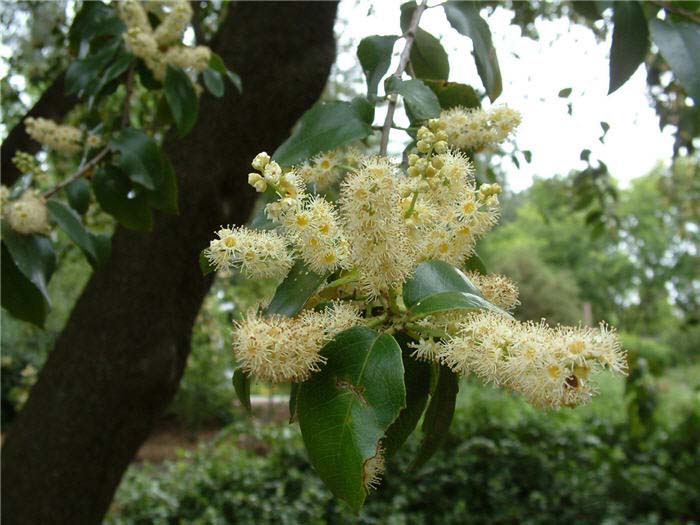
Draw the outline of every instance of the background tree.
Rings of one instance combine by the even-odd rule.
[[[253,206],[253,192],[245,188],[244,166],[260,147],[272,148],[283,139],[297,118],[322,92],[334,55],[333,24],[336,7],[334,3],[313,4],[264,2],[235,4],[210,45],[240,74],[247,87],[241,96],[230,92],[222,101],[205,96],[201,103],[199,122],[184,144],[167,141],[166,146],[181,185],[180,215],[157,217],[152,234],[142,234],[116,228],[110,262],[92,276],[47,362],[26,405],[3,445],[3,519],[15,523],[99,523],[125,468],[175,392],[189,351],[192,323],[212,278],[202,279],[196,260],[200,248],[205,245],[211,231],[220,224],[245,222]]]

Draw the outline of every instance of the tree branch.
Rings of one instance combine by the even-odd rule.
[[[416,32],[422,14],[427,7],[427,0],[423,0],[416,8],[414,12],[408,29],[405,34],[405,45],[400,57],[398,67],[392,76],[400,79],[409,61],[411,48],[415,39]],[[395,112],[398,96],[395,92],[389,95],[389,101],[386,116],[382,130],[379,153],[386,156],[389,136],[393,123],[393,117]]]

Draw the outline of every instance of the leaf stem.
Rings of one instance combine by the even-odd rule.
[[[109,146],[108,145],[70,176],[62,181],[42,195],[43,199],[48,199],[72,182],[83,176],[105,157],[111,150]]]
[[[416,32],[422,14],[427,7],[427,0],[423,0],[415,9],[411,22],[405,34],[405,43],[404,48],[401,54],[398,66],[393,76],[400,79],[403,72],[404,72],[409,61],[410,52],[415,39]],[[396,93],[388,94],[388,105],[386,117],[383,125],[379,151],[379,155],[386,155],[389,136],[393,123],[393,119],[396,107],[398,95]]]

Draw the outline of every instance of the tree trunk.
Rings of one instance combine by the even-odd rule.
[[[114,235],[112,257],[104,268],[92,276],[47,361],[25,407],[10,430],[3,448],[2,518],[5,524],[93,524],[101,522],[125,469],[176,392],[190,349],[191,328],[212,279],[202,277],[198,265],[198,255],[221,224],[245,222],[251,211],[255,195],[245,182],[251,158],[262,149],[271,152],[287,135],[294,122],[321,94],[334,58],[335,46],[333,32],[336,3],[245,2],[233,5],[212,46],[244,81],[244,93],[240,96],[229,83],[225,99],[202,96],[198,125],[186,139],[169,138],[166,148],[180,181],[180,215],[158,215],[151,234],[141,234],[118,228]]]

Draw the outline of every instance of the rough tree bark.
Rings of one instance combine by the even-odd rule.
[[[244,222],[250,213],[254,195],[245,182],[250,160],[259,150],[271,151],[283,140],[298,117],[321,95],[335,54],[333,31],[336,3],[271,2],[243,3],[233,6],[212,46],[244,80],[244,95],[237,95],[229,85],[225,99],[202,98],[198,125],[185,140],[169,139],[166,148],[180,180],[180,215],[158,215],[152,234],[139,234],[118,227],[113,238],[113,253],[106,267],[92,276],[46,363],[26,405],[9,432],[3,448],[2,519],[6,524],[98,524],[107,510],[123,472],[176,391],[190,348],[191,327],[212,280],[201,276],[197,256],[220,224]]]

